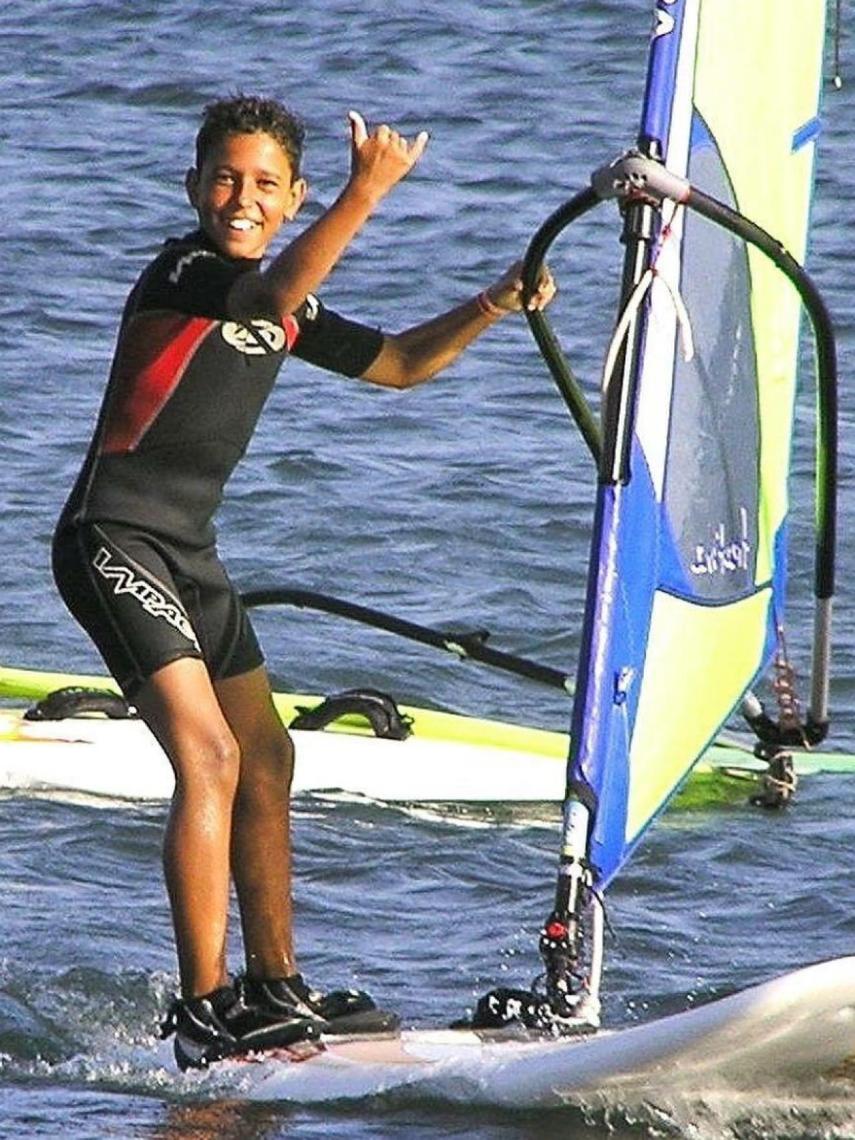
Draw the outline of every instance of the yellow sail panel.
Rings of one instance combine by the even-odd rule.
[[[625,842],[632,845],[720,728],[722,709],[730,710],[741,698],[747,677],[751,677],[762,661],[766,615],[772,590],[767,589],[727,606],[702,607],[659,591],[654,598],[647,652],[650,661],[675,662],[673,668],[649,668],[644,671],[630,753]]]

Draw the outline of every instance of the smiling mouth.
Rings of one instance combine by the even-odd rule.
[[[249,219],[241,218],[237,219],[231,219],[228,223],[228,228],[235,231],[242,232],[247,232],[255,228],[258,224]]]

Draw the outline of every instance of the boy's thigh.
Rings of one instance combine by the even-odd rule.
[[[264,660],[244,608],[214,552],[182,548],[122,525],[89,523],[59,536],[54,547],[54,571],[57,584],[68,608],[92,638],[114,677],[128,696],[160,668],[184,656],[204,659],[213,677],[230,676],[255,668]]]

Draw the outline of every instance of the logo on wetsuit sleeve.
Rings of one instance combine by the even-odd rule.
[[[130,567],[112,560],[110,552],[102,545],[95,555],[92,561],[94,567],[102,577],[110,583],[115,596],[130,595],[139,603],[144,611],[153,617],[166,621],[191,642],[196,649],[200,649],[195,633],[186,614],[179,604],[167,598],[165,594],[143,578],[137,576]]]
[[[216,257],[214,253],[210,251],[202,249],[196,249],[180,257],[175,266],[168,276],[169,282],[174,285],[178,285],[183,272],[199,258],[211,258]]]
[[[226,321],[221,324],[221,334],[226,343],[240,352],[247,355],[256,356],[281,352],[286,345],[286,333],[282,325],[260,318],[246,322]]]

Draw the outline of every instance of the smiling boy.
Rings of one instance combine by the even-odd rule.
[[[263,657],[245,609],[218,558],[213,521],[226,481],[246,448],[264,403],[288,352],[328,371],[399,389],[419,384],[446,367],[469,343],[504,314],[522,308],[521,283],[514,266],[480,295],[399,334],[385,333],[335,314],[314,295],[377,204],[416,164],[428,143],[425,132],[410,141],[385,125],[369,133],[360,115],[350,113],[351,174],[336,201],[265,266],[261,261],[282,226],[296,217],[308,189],[300,169],[303,131],[299,121],[275,100],[241,96],[213,103],[205,112],[186,186],[199,228],[166,246],[138,279],[126,303],[111,375],[89,453],[56,528],[53,572],[62,596],[165,751],[176,776],[163,854],[182,987],[163,1028],[174,1035],[179,1067],[201,1067],[223,1057],[331,1034],[392,1032],[399,1020],[359,991],[311,991],[298,971],[292,938],[289,797],[294,758],[291,740],[275,712]],[[236,885],[246,961],[245,975],[232,980],[225,965],[230,878]],[[555,291],[547,271],[529,304],[543,308]]]

